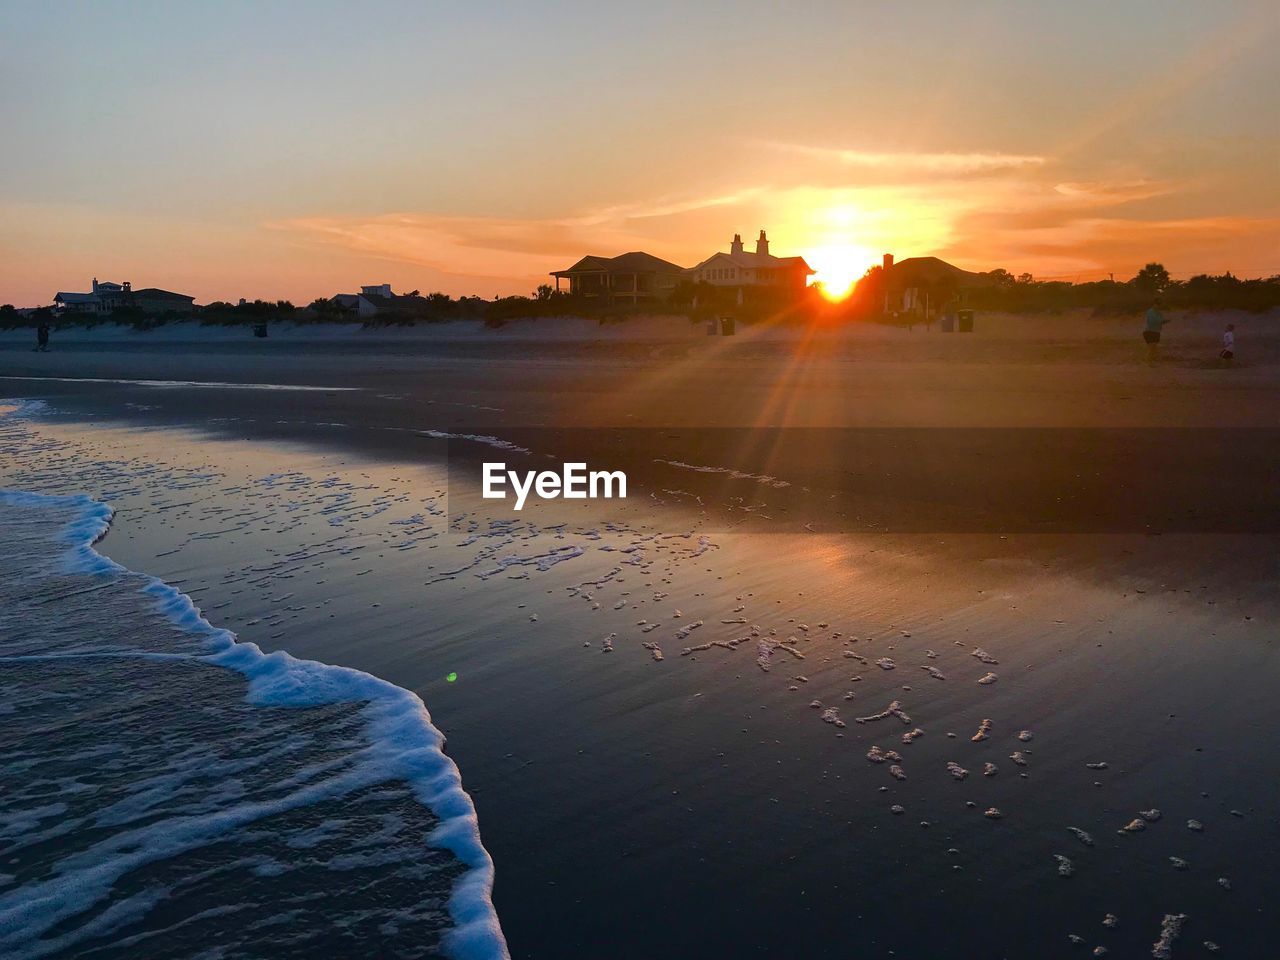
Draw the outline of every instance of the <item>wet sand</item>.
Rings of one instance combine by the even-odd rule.
[[[1230,956],[1264,956],[1273,930],[1262,911],[1280,842],[1272,789],[1280,765],[1274,712],[1277,549],[1273,536],[1113,533],[785,533],[711,523],[697,504],[672,493],[635,506],[630,522],[667,534],[706,530],[709,550],[686,536],[641,567],[595,584],[619,559],[582,534],[585,555],[553,566],[436,580],[421,551],[387,551],[293,591],[299,612],[267,630],[276,590],[228,595],[225,572],[273,546],[272,532],[194,539],[235,496],[224,492],[178,524],[129,495],[103,550],[126,565],[181,582],[246,640],[366,670],[420,693],[448,738],[496,865],[495,901],[514,956],[937,956],[961,943],[965,955],[1071,957],[1104,945],[1115,955],[1149,955],[1166,914],[1189,916],[1173,955],[1206,956],[1205,939]],[[409,431],[489,432],[541,424],[601,426],[1277,426],[1276,343],[1228,371],[1201,365],[1193,335],[1150,368],[1126,326],[1097,322],[1088,335],[1050,339],[992,325],[972,338],[878,330],[843,337],[559,343],[537,348],[524,341],[210,347],[147,343],[37,355],[0,350],[0,374],[359,386],[357,391],[274,391],[5,380],[0,394],[45,397],[58,412],[46,426],[100,459],[119,451],[210,467],[228,478],[286,468],[368,479],[376,489],[441,487],[440,448]],[[1118,832],[1153,807],[1162,813],[1139,832]],[[901,755],[898,762],[868,762],[872,745]],[[741,495],[752,481],[725,481],[715,493]],[[904,503],[929,499],[930,490],[904,490]],[[900,713],[862,723],[899,700]]]

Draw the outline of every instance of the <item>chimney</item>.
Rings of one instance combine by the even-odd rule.
[[[123,292],[126,294],[131,293],[131,282],[125,281],[123,284]]]
[[[740,234],[734,234],[730,251],[731,255],[737,255],[743,253],[743,243]]]
[[[99,284],[98,279],[94,276],[92,284],[92,292],[97,295]]]
[[[883,292],[883,313],[887,316],[890,312],[891,303],[890,284],[886,282],[882,284]],[[883,269],[884,273],[883,278],[887,280],[889,276],[894,263],[894,255],[886,252],[883,256]]]
[[[761,229],[756,244],[756,255],[769,256],[769,243],[764,229]]]

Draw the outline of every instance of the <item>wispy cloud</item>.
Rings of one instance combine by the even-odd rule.
[[[1140,179],[1124,181],[1108,181],[1064,182],[1054,185],[1054,192],[1070,201],[1083,204],[1106,205],[1115,205],[1169,195],[1177,191],[1182,185],[1176,182]]]
[[[338,247],[363,256],[424,267],[446,276],[495,278],[531,273],[548,258],[573,256],[585,241],[581,233],[558,221],[468,217],[453,217],[405,213],[361,216],[312,216],[265,223],[268,229],[289,234],[298,242]]]
[[[434,274],[426,283],[478,282],[486,290],[497,284],[545,278],[549,270],[559,268],[587,253],[612,254],[639,249],[675,259],[696,255],[678,225],[706,211],[737,207],[760,195],[763,189],[754,187],[707,196],[668,196],[649,201],[599,207],[560,217],[520,218],[438,215],[414,212],[362,215],[321,215],[278,220],[263,224],[267,229],[300,244],[336,248],[368,258],[420,267]]]
[[[289,235],[298,242],[341,248],[367,257],[420,266],[453,278],[544,277],[547,271],[588,253],[614,254],[641,248],[668,258],[692,253],[688,235],[674,241],[663,238],[681,235],[680,225],[703,212],[740,207],[766,193],[762,187],[746,187],[708,196],[666,196],[649,201],[603,206],[559,217],[513,218],[438,215],[412,212],[386,214],[300,217],[263,224],[268,230]]]
[[[604,207],[559,222],[569,225],[591,226],[605,223],[676,216],[714,208],[736,206],[759,197],[765,192],[763,187],[752,187],[707,197],[668,197],[642,203],[623,204]]]
[[[993,152],[880,151],[767,141],[767,145],[774,149],[822,161],[838,163],[848,167],[945,176],[968,175],[1032,169],[1041,167],[1051,159],[1043,155]]]

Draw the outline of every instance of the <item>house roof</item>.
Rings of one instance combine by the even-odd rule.
[[[779,269],[783,270],[803,268],[807,275],[815,272],[801,256],[779,257],[767,254],[745,251],[737,253],[720,251],[695,266],[691,272],[702,268],[718,259],[724,259],[739,267],[754,269]]]
[[[551,272],[551,276],[567,276],[572,273],[606,270],[609,258],[605,258],[589,255],[582,258],[570,267],[564,270]]]
[[[54,301],[65,304],[83,304],[100,302],[102,292],[111,293],[123,293],[122,288],[112,288],[96,293],[59,292],[55,294]],[[151,300],[164,300],[193,302],[195,297],[155,288],[144,288],[131,291],[133,297]],[[112,298],[112,302],[116,302],[118,298]],[[106,286],[100,283],[100,287]]]
[[[565,277],[575,273],[594,272],[628,272],[683,273],[685,268],[647,253],[635,251],[610,258],[589,255],[584,257],[568,269],[551,272],[552,276]]]
[[[180,294],[156,288],[144,288],[132,291],[134,298],[142,298],[150,300],[170,300],[193,301],[195,297]]]
[[[980,286],[990,281],[982,274],[964,270],[934,256],[908,258],[893,264],[889,269],[889,279],[899,286],[930,285],[945,281],[951,281],[960,286]]]
[[[361,293],[356,295],[357,299],[365,301],[380,311],[392,311],[400,309],[430,305],[430,301],[423,297],[414,295],[395,295],[388,297],[378,294]]]

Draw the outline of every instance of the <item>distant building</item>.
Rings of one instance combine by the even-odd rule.
[[[106,314],[124,305],[126,297],[132,293],[130,283],[119,284],[111,282],[100,283],[95,277],[92,282],[92,291],[87,293],[58,292],[53,299],[54,306],[60,313],[97,314]]]
[[[562,291],[561,280],[567,281],[570,295],[596,299],[610,303],[634,303],[665,300],[685,277],[687,271],[678,265],[643,252],[632,252],[610,258],[587,255],[567,269],[553,272],[556,291]]]
[[[718,252],[691,269],[689,273],[694,281],[720,287],[736,288],[739,302],[743,301],[745,291],[752,288],[768,288],[800,292],[807,284],[808,278],[815,272],[801,256],[779,257],[770,254],[766,231],[761,229],[754,252],[745,251],[740,234],[734,235],[729,252]]]
[[[916,313],[926,318],[934,316],[951,300],[962,295],[965,289],[989,285],[990,279],[984,274],[964,270],[934,256],[908,258],[895,263],[893,254],[885,254],[884,265],[885,313]]]
[[[132,296],[128,303],[148,314],[190,314],[194,312],[194,298],[192,297],[157,288],[143,288],[132,291]]]
[[[396,295],[389,283],[373,285],[363,285],[359,294],[337,294],[329,298],[331,303],[365,320],[380,316],[385,317],[406,314],[421,310],[429,305],[426,299],[417,295]]]
[[[55,309],[61,314],[86,314],[107,315],[121,308],[134,308],[151,315],[168,314],[190,314],[194,312],[194,297],[155,288],[132,289],[131,283],[100,282],[94,277],[90,293],[58,292],[53,299]]]

